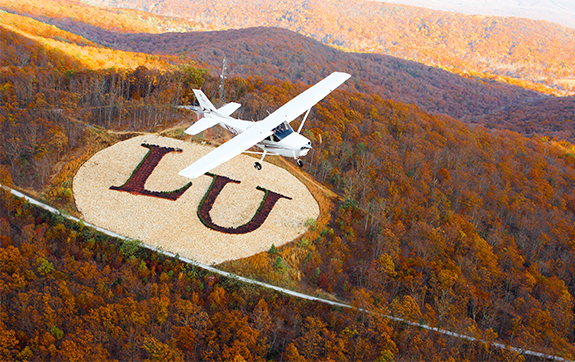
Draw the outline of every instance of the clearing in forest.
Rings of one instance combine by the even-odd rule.
[[[305,185],[285,170],[266,162],[260,172],[253,168],[254,158],[242,154],[214,169],[211,173],[192,180],[179,176],[178,172],[212,150],[214,147],[153,135],[143,135],[118,143],[97,153],[82,166],[74,178],[73,188],[76,205],[84,220],[117,233],[207,264],[211,264],[248,257],[257,253],[268,250],[272,244],[279,246],[291,241],[306,231],[305,221],[319,217],[319,205]]]

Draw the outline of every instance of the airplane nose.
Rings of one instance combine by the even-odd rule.
[[[301,147],[301,150],[310,149],[312,149],[311,142],[307,142],[309,143]]]

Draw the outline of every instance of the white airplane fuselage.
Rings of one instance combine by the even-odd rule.
[[[290,157],[296,159],[307,155],[309,151],[312,147],[309,139],[294,131],[286,121],[283,125],[286,128],[281,132],[277,132],[255,144],[264,152],[271,155],[278,155],[286,157]],[[236,135],[242,133],[258,122],[246,121],[232,118],[218,116],[222,118],[219,125],[227,129],[232,133]]]
[[[271,154],[280,155],[286,157],[292,157],[295,159],[306,156],[311,148],[311,142],[305,137],[297,133],[293,132],[278,142],[265,140],[257,144],[257,146]]]

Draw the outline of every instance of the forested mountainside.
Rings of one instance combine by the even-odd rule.
[[[384,98],[415,104],[433,113],[444,113],[456,118],[484,114],[507,105],[542,97],[541,94],[515,86],[475,78],[467,79],[441,69],[388,56],[349,53],[329,47],[311,39],[280,28],[253,28],[220,32],[172,33],[154,35],[125,35],[126,50],[156,54],[186,54],[199,62],[208,64],[214,73],[221,69],[223,58],[227,58],[229,74],[244,77],[251,75],[264,75],[292,81],[303,81],[310,85],[335,70],[343,70],[353,75],[352,81],[345,85],[361,92],[377,93]],[[122,44],[121,39],[113,39],[114,44]]]
[[[227,72],[229,76],[264,75],[268,77],[312,84],[335,70],[343,70],[353,75],[353,79],[344,86],[357,90],[378,93],[383,97],[407,103],[413,103],[433,113],[444,113],[456,118],[483,115],[494,109],[500,109],[508,105],[540,98],[545,96],[539,93],[515,86],[488,80],[464,78],[438,68],[387,56],[349,53],[329,47],[311,39],[280,28],[252,28],[219,32],[170,33],[160,34],[125,34],[102,32],[90,40],[130,52],[166,55],[178,55],[195,60],[215,73],[220,72],[224,57],[228,61]]]
[[[2,189],[0,197],[0,296],[3,307],[0,311],[0,358],[4,361],[28,360],[157,361],[211,361],[234,360],[265,361],[275,360],[310,361],[329,359],[336,361],[406,360],[431,356],[440,359],[481,360],[522,358],[517,353],[494,348],[479,342],[463,341],[421,329],[402,327],[376,314],[342,309],[298,299],[212,274],[159,254],[149,252],[132,242],[121,242],[92,231],[81,223],[70,223],[61,217],[37,209],[24,202],[15,201]],[[358,288],[351,303],[357,307],[388,314],[386,306],[364,290]],[[485,336],[492,339],[495,334],[489,333]],[[7,184],[3,174],[0,181]]]
[[[498,127],[515,130],[526,135],[533,135],[533,127],[528,128],[516,125],[511,117],[488,116],[506,111],[508,106],[534,108],[529,104],[543,104],[546,95],[524,89],[520,80],[513,85],[475,77],[460,77],[439,67],[432,67],[384,55],[348,53],[324,45],[317,41],[277,28],[255,28],[217,32],[203,32],[154,34],[162,29],[160,21],[141,21],[154,17],[143,12],[120,14],[123,10],[90,9],[91,16],[86,19],[79,17],[86,5],[72,5],[72,20],[55,17],[61,4],[47,0],[46,20],[78,33],[69,32],[26,17],[8,13],[0,13],[0,21],[13,30],[59,49],[90,68],[110,67],[114,65],[134,68],[142,64],[162,69],[194,60],[200,63],[214,74],[220,72],[224,56],[227,61],[227,77],[261,75],[311,84],[334,70],[344,70],[355,76],[344,86],[361,92],[366,90],[403,103],[412,103],[432,113],[443,113],[459,119],[492,126],[492,117],[498,117]],[[551,120],[540,122],[525,120],[529,123],[537,123],[536,134],[573,140],[567,127],[556,124],[553,120],[568,121],[570,112],[559,114],[556,107]],[[27,11],[38,15],[42,8],[38,6]],[[121,32],[134,33],[145,30],[153,33],[141,34],[125,34]],[[161,58],[151,59],[149,54],[159,55]],[[544,118],[545,110],[541,109],[537,112]],[[96,26],[98,19],[103,19],[101,27]]]
[[[121,68],[135,68],[141,65],[156,69],[165,69],[173,65],[185,64],[183,60],[175,56],[167,56],[161,57],[148,54],[128,52],[107,48],[84,37],[28,17],[18,15],[0,11],[0,27],[5,36],[2,40],[5,52],[0,55],[0,60],[6,66],[1,70],[6,71],[19,72],[29,64],[31,69],[42,68],[66,68],[65,64],[70,61],[77,64],[76,70],[92,69]],[[45,53],[57,53],[63,55],[49,62],[45,62],[46,57]],[[9,65],[16,65],[21,68],[8,68]],[[31,61],[35,59],[40,61]]]
[[[559,140],[566,140],[575,141],[575,97],[551,97],[523,104],[508,107],[501,111],[490,114],[471,120],[472,123],[476,122],[490,128],[509,129],[527,136],[540,135],[544,135]]]
[[[299,0],[280,2],[275,1],[225,0],[214,1],[210,0],[183,1],[177,0],[97,0],[91,3],[127,8],[136,8],[158,14],[180,17],[195,22],[209,24],[216,30],[262,26],[276,26],[289,29],[323,42],[357,52],[379,53],[416,61],[429,65],[446,67],[464,73],[477,74],[483,77],[500,76],[530,82],[532,86],[544,85],[559,90],[573,90],[573,84],[568,81],[575,79],[575,29],[566,28],[550,22],[508,17],[474,16],[432,10],[404,5],[358,0],[345,1]]]
[[[2,58],[0,62],[0,116],[2,131],[1,159],[4,164],[8,164],[14,179],[21,186],[40,188],[50,179],[53,164],[78,146],[83,136],[86,125],[91,125],[124,130],[148,130],[183,121],[190,123],[190,116],[173,107],[179,104],[190,102],[191,89],[204,83],[203,76],[207,71],[189,66],[182,66],[165,75],[164,63],[152,57],[103,49],[98,55],[117,64],[135,64],[138,68],[110,69],[93,71],[87,69],[81,57],[70,57],[58,50],[45,47],[42,43],[5,29],[0,25]],[[160,69],[149,69],[139,63],[144,63]],[[91,48],[97,52],[100,48]],[[57,184],[60,180],[52,180]]]
[[[302,238],[284,247],[219,267],[285,285],[325,294],[359,306],[473,336],[568,358],[575,357],[574,339],[575,247],[575,147],[567,141],[555,142],[542,137],[527,138],[510,131],[468,126],[446,115],[434,115],[413,104],[385,98],[353,78],[353,87],[341,87],[311,111],[304,133],[314,144],[303,170],[337,194],[327,212]],[[157,254],[144,253],[132,244],[117,244],[82,227],[46,215],[3,195],[0,207],[0,299],[8,308],[0,309],[0,356],[4,359],[161,359],[227,359],[316,360],[323,355],[336,360],[417,359],[508,360],[524,356],[378,319],[373,315],[303,303],[278,294],[238,286],[236,281],[200,273]],[[74,212],[71,178],[82,163],[96,151],[138,131],[154,132],[181,124],[180,131],[190,123],[190,115],[173,107],[191,102],[191,89],[201,87],[211,99],[218,100],[219,73],[211,74],[179,57],[163,57],[108,49],[53,28],[54,38],[40,38],[5,22],[0,27],[0,182],[23,188],[58,207]],[[271,73],[243,78],[229,76],[224,99],[241,102],[244,119],[259,119],[308,87],[302,82],[276,78]],[[108,69],[66,49],[88,50],[122,66]],[[24,17],[0,12],[1,18],[20,22]],[[37,21],[26,24],[31,32]]]
[[[572,318],[572,295],[575,290],[572,267],[575,212],[573,208],[575,175],[573,149],[546,143],[539,139],[527,139],[509,131],[489,131],[480,126],[472,129],[453,119],[426,114],[414,107],[382,99],[375,95],[336,92],[329,101],[318,105],[307,133],[315,142],[316,147],[307,169],[317,180],[328,183],[342,198],[328,225],[283,254],[284,261],[299,255],[299,268],[310,283],[337,295],[346,296],[348,290],[361,286],[403,310],[400,315],[437,323],[455,330],[493,329],[500,338],[524,345],[546,341],[564,351],[571,350]],[[263,83],[255,86],[256,99],[268,99],[283,94],[286,99],[298,92],[278,81],[274,87]],[[245,263],[231,263],[232,267],[251,269],[254,263],[257,269],[266,264],[255,257]]]
[[[202,32],[112,36],[104,42],[128,51],[166,55],[175,54],[185,55],[210,69],[213,74],[221,72],[223,58],[227,60],[226,75],[246,77],[253,75],[312,84],[332,71],[344,70],[354,76],[342,87],[360,92],[375,93],[384,98],[415,105],[431,113],[442,113],[458,119],[487,126],[513,130],[525,135],[541,135],[575,141],[569,121],[575,119],[569,105],[573,102],[573,97],[551,97],[516,86],[477,78],[465,78],[438,68],[383,55],[350,53],[337,50],[310,39],[279,28],[252,28],[219,32]]]
[[[171,18],[131,9],[117,9],[96,7],[76,1],[63,1],[51,0],[39,1],[3,0],[0,5],[0,9],[12,13],[21,15],[54,25],[61,29],[77,34],[89,36],[92,28],[123,33],[156,33],[172,31],[182,31],[205,30],[205,26],[179,18]]]
[[[193,58],[214,73],[220,72],[224,56],[228,63],[227,76],[269,75],[274,78],[312,84],[333,70],[345,70],[355,76],[345,87],[377,93],[383,97],[406,103],[412,103],[432,113],[443,113],[462,120],[493,124],[489,114],[503,112],[510,106],[531,108],[530,103],[546,99],[544,95],[521,88],[521,80],[515,85],[474,77],[461,77],[437,67],[429,67],[421,64],[392,57],[372,54],[346,53],[297,34],[277,28],[256,28],[217,32],[171,33],[165,34],[123,34],[144,31],[157,32],[162,29],[162,22],[143,12],[125,13],[121,10],[91,8],[85,5],[72,3],[70,17],[64,19],[62,4],[47,0],[45,20],[82,34],[77,35],[26,17],[5,13],[0,14],[0,20],[14,30],[57,48],[91,68],[118,66],[135,67],[145,63],[157,68],[188,62]],[[536,134],[557,137],[563,136],[572,141],[567,127],[556,125],[552,120],[542,121],[536,129]],[[529,135],[534,131],[515,125],[511,117],[498,117],[498,127],[510,129]],[[29,5],[18,8],[20,12],[28,12],[39,17],[42,7]],[[552,119],[569,120],[569,112],[558,114],[555,107]],[[15,2],[3,6],[12,12],[16,9]],[[89,17],[81,17],[83,8],[88,8]],[[118,50],[113,56],[105,46]],[[150,52],[161,57],[151,60]],[[545,110],[539,110],[539,114],[544,115]],[[560,128],[566,129],[558,134]]]

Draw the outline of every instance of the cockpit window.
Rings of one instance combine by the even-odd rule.
[[[273,129],[273,133],[272,137],[273,141],[278,142],[285,138],[286,137],[290,134],[294,132],[293,130],[287,121],[284,121],[284,122],[275,128]]]

